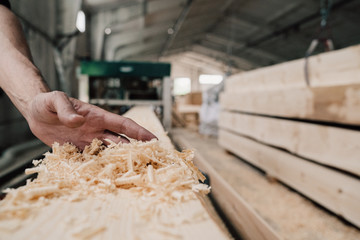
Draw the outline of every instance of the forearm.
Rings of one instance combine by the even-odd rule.
[[[0,5],[0,82],[0,86],[6,93],[22,114],[27,118],[28,114],[29,104],[36,95],[40,93],[49,91],[49,89],[43,80],[39,71],[32,62],[30,52],[23,34],[21,26],[15,15],[11,11]]]

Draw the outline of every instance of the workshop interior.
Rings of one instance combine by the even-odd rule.
[[[85,239],[297,239],[307,240],[324,239],[353,240],[360,239],[360,0],[354,0],[106,0],[10,0],[11,10],[20,21],[35,64],[51,90],[64,91],[67,95],[117,114],[127,116],[157,135],[159,142],[139,143],[131,141],[128,147],[114,144],[109,147],[99,147],[95,155],[75,150],[72,156],[82,156],[79,163],[58,154],[66,148],[47,146],[33,135],[25,119],[0,88],[0,239]],[[124,167],[131,163],[131,171],[119,176],[120,166],[112,159],[125,153]],[[94,161],[105,170],[91,180],[76,180],[76,174],[91,177],[96,168]],[[79,188],[59,187],[64,179],[74,174],[73,185],[89,184]],[[65,160],[70,170],[49,169],[56,154],[59,165]],[[60,178],[56,191],[52,189],[50,173]],[[34,161],[44,159],[34,172]],[[142,201],[151,197],[151,208]],[[102,178],[110,171],[117,174]],[[194,155],[183,149],[193,149]]]

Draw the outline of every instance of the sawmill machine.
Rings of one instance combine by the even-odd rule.
[[[155,112],[160,119],[165,128],[169,130],[171,123],[171,105],[172,107],[170,72],[172,66],[168,63],[136,62],[121,61],[117,62],[101,61],[82,61],[80,67],[80,74],[78,78],[79,83],[78,94],[80,100],[99,106],[118,114],[122,114],[132,107],[140,105],[144,106],[152,106]]]

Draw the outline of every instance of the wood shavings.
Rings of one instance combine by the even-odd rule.
[[[132,141],[128,143],[122,143],[116,144],[112,142],[108,147],[103,146],[100,140],[94,139],[92,143],[81,153],[76,147],[68,143],[61,146],[55,142],[52,153],[48,152],[42,161],[33,161],[35,167],[26,170],[26,174],[38,173],[38,177],[32,181],[28,181],[26,186],[8,192],[7,196],[0,204],[0,219],[5,217],[25,217],[31,208],[35,205],[46,204],[46,200],[53,198],[61,198],[67,201],[80,201],[90,195],[94,196],[100,193],[115,193],[121,189],[134,192],[142,197],[149,198],[149,202],[166,202],[170,203],[195,199],[197,193],[207,194],[210,188],[206,185],[199,183],[200,179],[202,182],[205,178],[194,165],[192,160],[194,156],[193,150],[186,150],[182,152],[162,147],[159,141],[155,140],[147,142]]]
[[[28,175],[41,172],[44,171],[46,171],[46,167],[44,166],[40,166],[38,167],[30,168],[25,170],[25,174]],[[36,166],[35,163],[34,165]]]
[[[59,192],[59,190],[58,186],[46,186],[44,187],[32,188],[25,191],[25,195],[27,199],[32,199],[40,197],[45,197],[51,194],[53,194]]]
[[[84,227],[80,230],[72,234],[75,237],[79,239],[84,239],[84,240],[93,238],[95,235],[99,234],[107,229],[105,228],[107,227],[103,226],[101,227]]]

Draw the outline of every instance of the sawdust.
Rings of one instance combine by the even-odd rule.
[[[52,153],[48,152],[43,160],[33,160],[34,168],[25,170],[27,174],[38,173],[38,177],[32,181],[28,181],[26,185],[17,189],[8,189],[6,198],[0,202],[0,219],[9,218],[25,218],[35,209],[48,204],[51,199],[56,198],[65,199],[69,201],[80,201],[89,196],[98,196],[109,193],[115,194],[120,190],[131,191],[141,197],[148,197],[152,203],[160,202],[173,203],[185,201],[196,198],[196,194],[208,194],[210,187],[199,182],[205,178],[193,164],[194,153],[190,150],[178,151],[162,147],[157,140],[142,142],[133,140],[127,144],[110,142],[109,146],[105,147],[100,140],[95,139],[82,153],[73,145],[68,143],[61,146],[55,142],[52,149]]]

